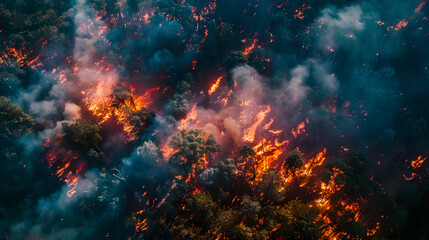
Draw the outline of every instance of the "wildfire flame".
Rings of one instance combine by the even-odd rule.
[[[411,165],[413,168],[414,169],[420,168],[427,158],[428,157],[422,158],[421,154],[420,156],[417,157],[417,159],[412,161],[411,164]]]
[[[13,63],[12,58],[14,58],[19,67],[30,67],[34,69],[35,69],[39,66],[43,65],[41,61],[39,56],[31,57],[30,56],[32,52],[24,48],[18,49],[17,49],[13,47],[6,47],[5,51],[2,51],[4,52],[0,54],[0,64],[5,64],[3,65],[9,66]]]
[[[271,111],[271,107],[269,106],[267,106],[265,111],[261,111],[257,113],[255,117],[255,121],[249,128],[245,129],[243,139],[244,140],[249,142],[253,142],[255,138],[255,134],[258,127],[263,121],[268,113]]]
[[[296,128],[295,128],[291,130],[292,135],[296,138],[299,135],[305,132],[305,122],[300,123]]]
[[[217,78],[217,80],[213,83],[208,91],[209,96],[210,95],[214,93],[218,88],[220,84],[220,82],[223,77],[222,75],[221,77]]]
[[[243,52],[243,54],[247,56],[248,55],[252,52],[255,47],[255,46],[258,41],[258,39],[253,39],[253,40],[252,44],[248,47],[247,46]]]
[[[427,0],[423,0],[415,10],[415,12],[420,13],[420,12],[424,5],[426,5],[428,1]]]
[[[76,153],[70,150],[64,152],[50,146],[50,140],[51,139],[47,138],[44,144],[45,147],[49,149],[45,156],[45,160],[49,163],[49,167],[56,169],[54,174],[61,180],[67,184],[69,189],[67,193],[67,197],[73,197],[76,192],[76,187],[78,183],[79,178],[79,174],[83,167],[83,162],[79,162],[79,155]]]
[[[185,118],[180,121],[180,125],[178,126],[178,130],[182,130],[186,129],[188,125],[193,123],[197,118],[198,117],[198,113],[196,109],[197,105],[197,103],[195,103],[191,109],[187,114]]]
[[[82,91],[82,93],[88,97],[83,99],[88,109],[98,118],[98,124],[102,124],[114,116],[117,123],[123,125],[123,130],[129,141],[135,140],[136,136],[132,132],[134,127],[126,120],[134,112],[140,111],[143,108],[145,108],[152,103],[152,94],[160,89],[160,87],[156,87],[148,90],[145,94],[136,96],[135,93],[135,88],[131,86],[127,87],[123,86],[130,91],[130,97],[123,99],[121,105],[114,104],[115,100],[111,93],[112,93],[112,86],[108,87],[100,81],[94,91]],[[107,82],[115,82],[108,79]]]
[[[137,222],[136,220],[135,229],[136,233],[144,232],[144,231],[148,229],[147,220],[148,219],[143,216],[144,212],[144,210],[141,210],[136,213]]]

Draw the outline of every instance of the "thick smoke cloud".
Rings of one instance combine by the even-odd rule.
[[[34,207],[23,213],[23,221],[12,224],[9,237],[12,239],[22,239],[31,236],[32,238],[55,239],[61,238],[66,239],[89,238],[95,234],[100,230],[100,224],[106,224],[108,220],[112,221],[121,214],[122,209],[119,196],[123,193],[118,186],[120,180],[116,179],[106,179],[106,174],[97,170],[89,170],[81,180],[76,190],[76,198],[70,198],[67,194],[68,190],[66,186],[61,187],[58,191],[48,196],[38,199]],[[89,201],[95,208],[90,210],[89,214],[94,218],[85,218],[78,210],[85,201]],[[97,212],[96,205],[104,208],[102,212]],[[80,218],[83,221],[75,221]],[[101,196],[99,192],[103,192]]]

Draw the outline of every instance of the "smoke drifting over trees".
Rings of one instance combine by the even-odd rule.
[[[287,0],[228,0],[179,1],[167,0],[129,0],[17,1],[5,0],[0,5],[0,229],[2,239],[423,239],[429,238],[428,212],[429,102],[427,98],[429,74],[429,4],[427,0],[337,0]]]

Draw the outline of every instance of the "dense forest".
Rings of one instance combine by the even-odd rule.
[[[2,0],[0,4],[0,238],[4,240],[25,239],[282,239],[429,239],[429,128],[429,4],[426,0],[63,0]]]

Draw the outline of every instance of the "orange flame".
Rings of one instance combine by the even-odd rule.
[[[56,167],[55,174],[58,178],[66,183],[69,189],[67,193],[67,197],[72,197],[76,192],[76,187],[78,183],[79,178],[79,174],[83,167],[83,162],[78,162],[79,157],[77,153],[73,152],[70,150],[64,153],[64,152],[54,148],[50,147],[50,139],[48,138],[43,145],[49,149],[45,156],[45,160],[49,163],[49,167]]]
[[[255,164],[256,174],[256,180],[260,180],[260,178],[270,167],[274,167],[274,165],[278,162],[278,158],[282,155],[286,146],[290,142],[287,140],[282,141],[278,139],[270,140],[263,138],[257,145],[252,148],[255,152],[258,160]]]
[[[244,133],[243,140],[250,142],[253,142],[255,138],[255,136],[256,130],[265,118],[265,117],[271,110],[270,106],[267,106],[267,108],[265,111],[261,111],[256,115],[254,124],[252,124],[249,128],[245,129]]]
[[[323,151],[320,152],[316,154],[316,156],[309,161],[308,162],[308,163],[304,165],[302,173],[306,176],[309,176],[316,167],[322,165],[326,159],[325,154],[326,156],[326,148],[324,148]]]
[[[135,96],[135,88],[131,86],[127,87],[130,90],[132,97],[124,100],[123,106],[119,107],[112,107],[112,98],[110,95],[115,82],[111,77],[104,80],[108,83],[107,84],[100,80],[94,90],[82,91],[82,95],[86,96],[83,101],[86,103],[87,107],[98,119],[98,123],[101,124],[113,117],[115,117],[118,123],[123,124],[123,130],[129,141],[135,140],[136,136],[132,135],[133,127],[127,120],[131,113],[138,111],[152,103],[152,94],[156,91],[160,90],[160,87],[156,87],[148,90],[142,95]]]
[[[305,132],[305,122],[303,122],[299,124],[296,128],[292,129],[291,134],[292,132],[292,134],[295,138],[299,135]]]
[[[256,43],[257,43],[258,39],[253,39],[253,43],[243,51],[243,54],[246,55],[246,56],[250,54],[255,47]]]
[[[394,30],[397,31],[398,31],[403,28],[407,26],[408,25],[408,21],[405,19],[402,20],[394,26]]]
[[[423,7],[427,2],[427,0],[424,0],[424,2],[423,0],[415,10],[415,12],[420,13],[420,12]]]
[[[6,47],[6,48],[4,52],[0,54],[0,64],[4,64],[4,65],[8,66],[12,64],[12,62],[10,58],[15,58],[15,60],[19,67],[26,67],[24,66],[30,67],[34,69],[39,66],[43,65],[41,61],[38,61],[40,57],[38,56],[37,56],[32,59],[28,56],[31,55],[32,51],[27,50],[24,48],[19,49]]]
[[[137,221],[135,227],[136,234],[144,231],[148,229],[147,220],[147,218],[143,217],[144,211],[145,210],[141,210],[136,213],[136,215]]]
[[[192,123],[197,119],[198,113],[196,109],[197,103],[195,103],[193,107],[191,109],[187,114],[185,118],[180,121],[180,125],[178,127],[179,130],[184,130],[187,126],[187,125]]]
[[[411,162],[411,165],[413,168],[414,169],[420,168],[424,162],[427,158],[428,157],[422,158],[421,154],[417,159]]]
[[[221,76],[214,82],[216,83],[213,83],[208,91],[209,96],[210,95],[215,92],[218,88],[220,84],[221,78],[222,80],[223,76]]]

